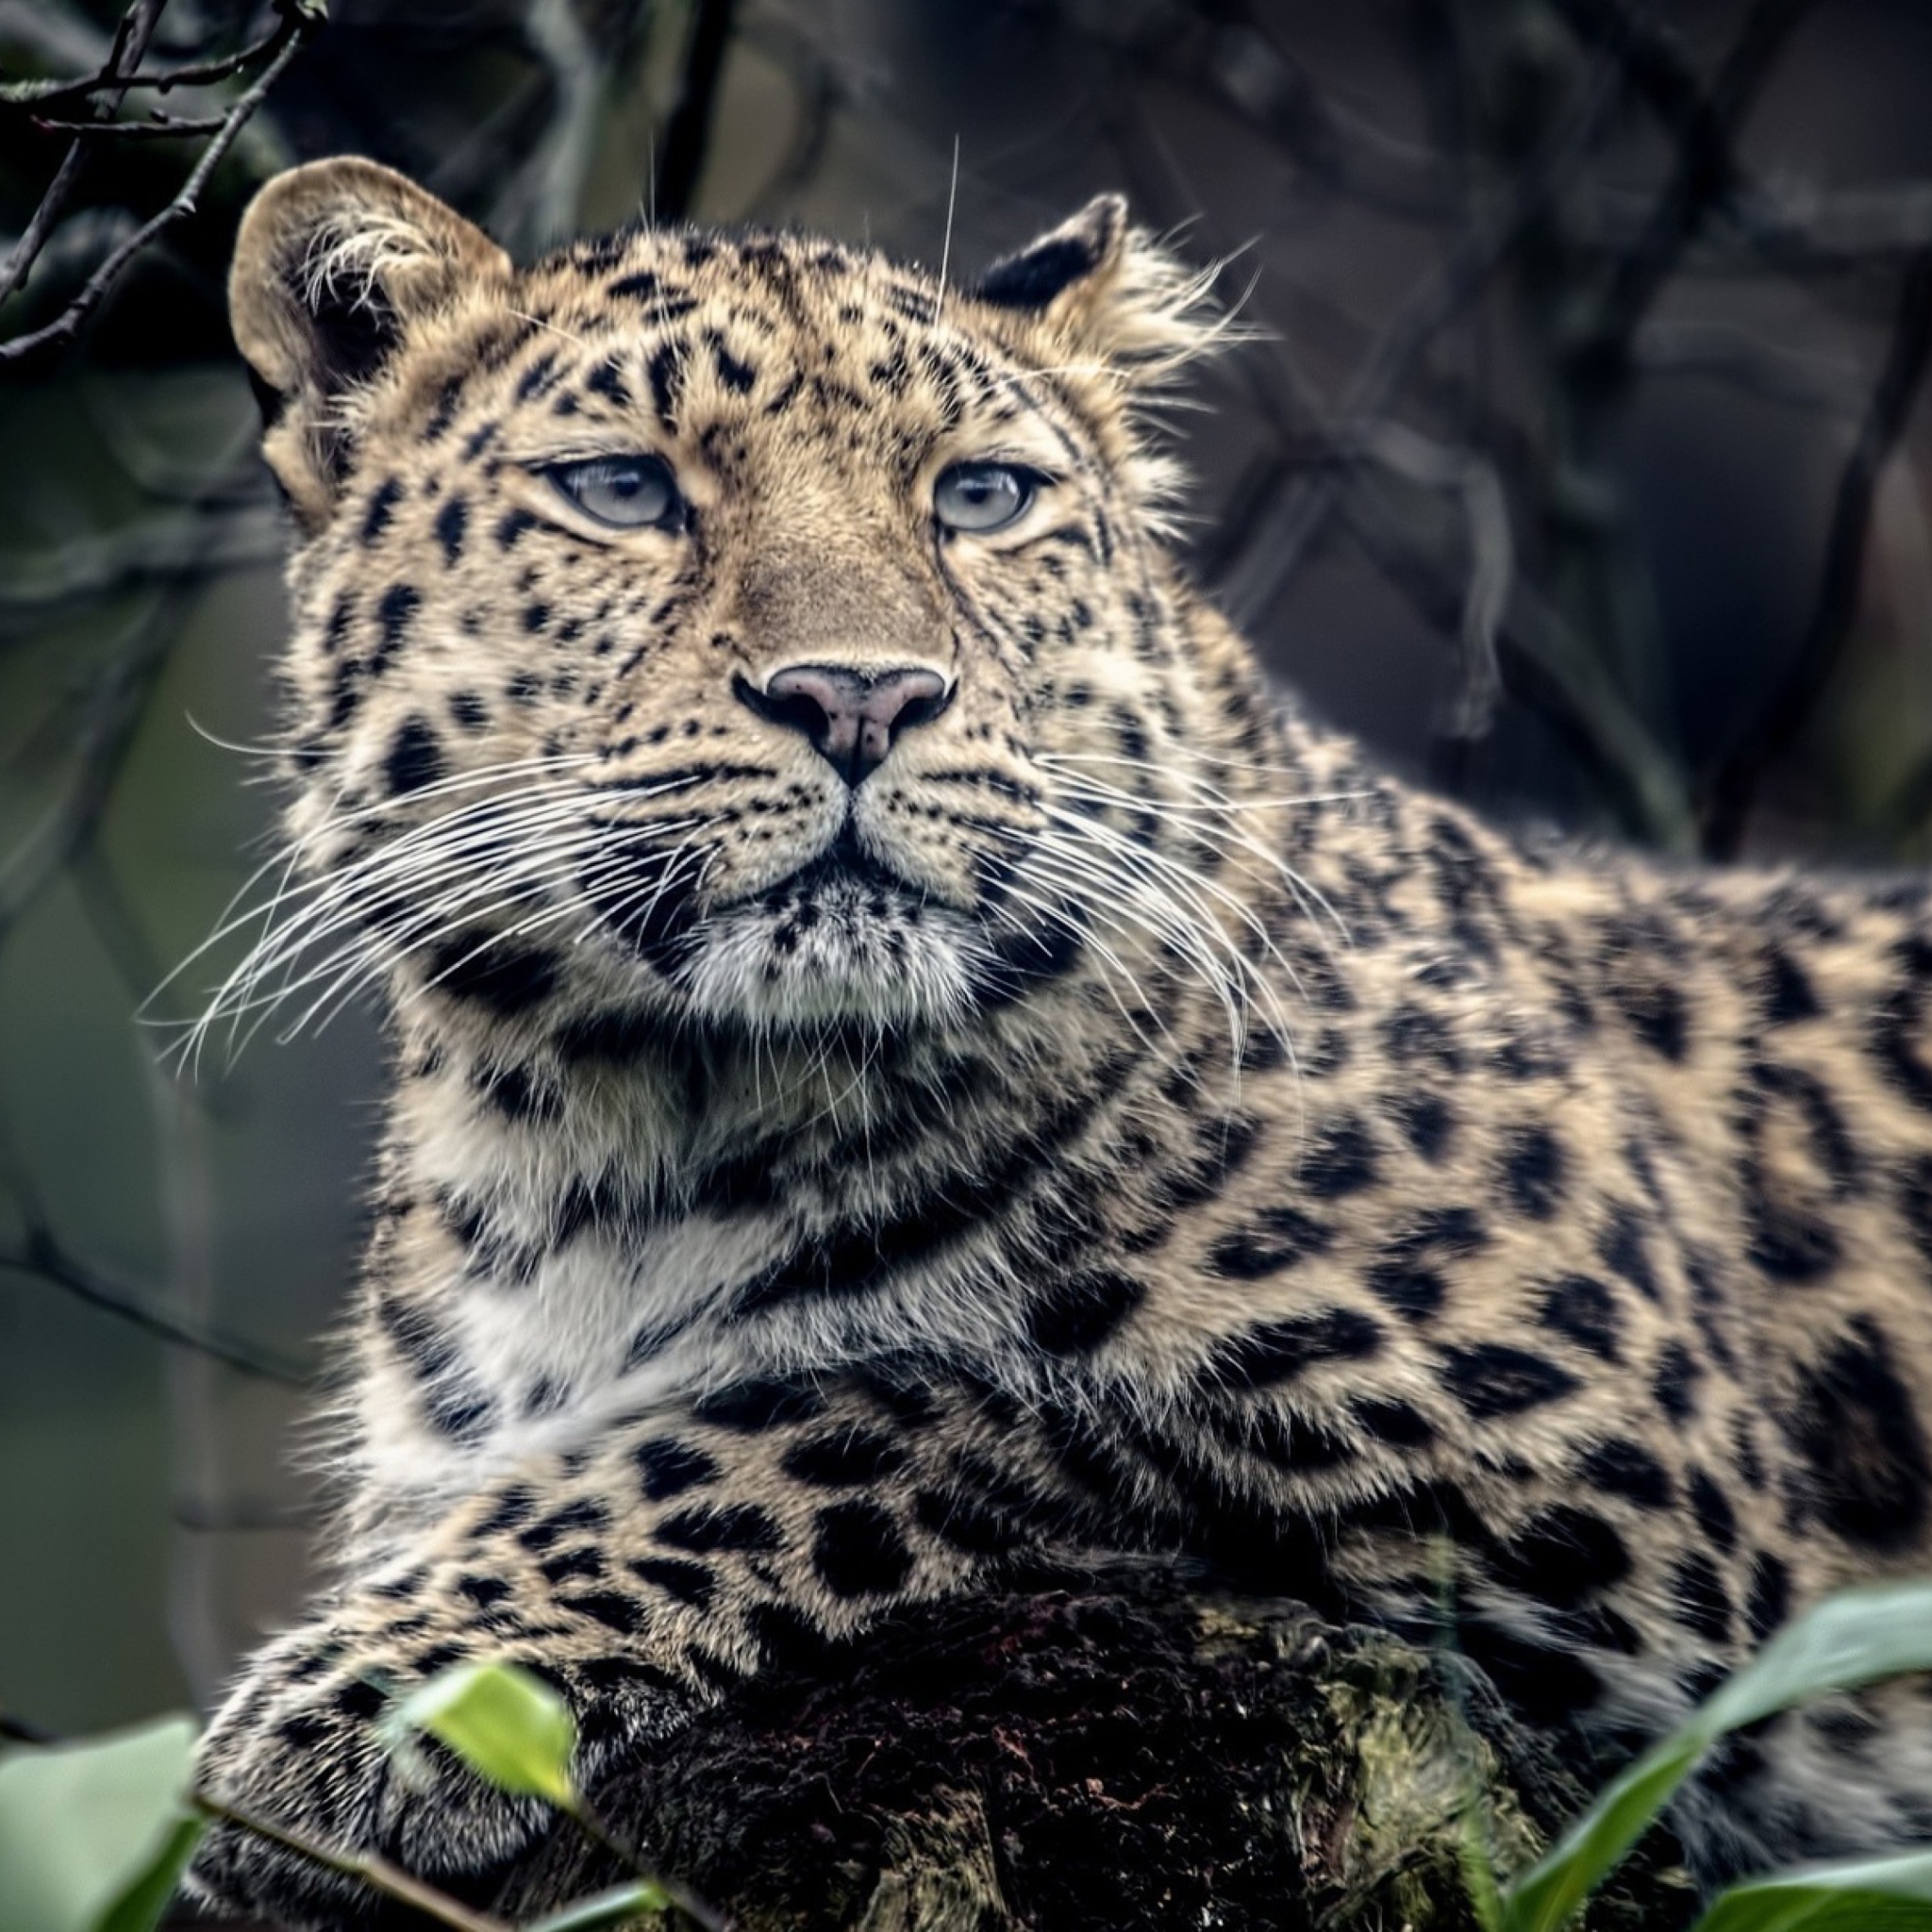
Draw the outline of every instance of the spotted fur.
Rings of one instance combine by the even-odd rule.
[[[1525,1717],[1615,1762],[1821,1591],[1925,1563],[1932,1357],[1932,916],[1921,883],[1690,872],[1510,841],[1275,705],[1245,647],[1189,589],[1160,538],[1171,482],[1141,405],[1218,327],[1191,279],[1101,201],[970,291],[814,237],[647,229],[577,243],[525,269],[398,176],[347,160],[295,171],[267,190],[245,223],[233,282],[237,336],[275,408],[265,446],[294,507],[288,878],[216,1017],[386,991],[397,1074],[339,1447],[347,1498],[335,1588],[245,1667],[203,1751],[216,1790],[436,1876],[513,1857],[538,1819],[448,1772],[426,1790],[397,1775],[374,1729],[387,1692],[458,1657],[504,1655],[537,1665],[573,1699],[591,1779],[778,1658],[808,1657],[894,1605],[1126,1553],[1460,1647]],[[1774,1724],[1678,1807],[1700,1874],[1932,1830],[1926,1710],[1908,1689],[1861,1713]],[[789,664],[937,672],[948,692],[857,787],[759,694]],[[610,452],[661,455],[688,505],[680,526],[612,531],[571,506],[545,466]],[[196,1868],[206,1894],[306,1924],[335,1922],[327,1881],[256,1840],[218,1832]],[[1045,478],[1019,523],[981,537],[935,525],[935,477],[989,458]]]

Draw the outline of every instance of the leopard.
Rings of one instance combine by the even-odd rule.
[[[1169,406],[1193,364],[1241,332],[1214,282],[1106,194],[969,282],[812,233],[643,222],[517,264],[480,229],[398,173],[350,156],[281,173],[244,215],[229,294],[291,527],[281,866],[260,935],[208,1008],[235,1024],[380,995],[392,1073],[367,1243],[326,1431],[339,1498],[326,1588],[243,1665],[200,1746],[202,1788],[236,1810],[440,1881],[515,1868],[548,1814],[439,1757],[403,1774],[383,1728],[393,1698],[454,1663],[502,1658],[535,1670],[570,1706],[586,1790],[796,1657],[835,1655],[894,1611],[1124,1561],[1454,1648],[1523,1722],[1591,1765],[1624,1763],[1809,1604],[1932,1560],[1932,898],[1919,876],[1673,862],[1551,832],[1511,830],[1396,775],[1281,691],[1188,572]],[[1771,1723],[1679,1794],[1672,1817],[1697,1881],[1932,1833],[1932,1702],[1910,1682],[1870,1703]],[[228,1823],[203,1841],[191,1889],[208,1906],[300,1926],[362,1923],[351,1881]]]

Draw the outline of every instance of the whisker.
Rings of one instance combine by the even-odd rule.
[[[589,823],[582,789],[549,784],[468,802],[408,827],[365,855],[308,879],[290,880],[300,849],[282,859],[281,875],[265,902],[230,910],[169,980],[235,932],[255,929],[257,937],[178,1043],[181,1061],[195,1060],[214,1025],[229,1021],[231,1052],[238,1052],[276,1009],[320,987],[282,1038],[292,1037],[321,1015],[325,1023],[344,1001],[399,960],[436,946],[468,926],[484,909],[551,900],[558,888],[577,882],[560,915],[576,917],[589,905],[580,883],[589,859],[594,884],[621,877],[637,860],[622,849],[642,836],[658,839],[709,824],[687,814],[641,822],[600,812]],[[486,774],[497,781],[509,770],[547,772],[590,759],[519,760]],[[660,858],[640,884],[661,891],[675,869]],[[551,923],[548,904],[518,924],[518,932]],[[311,841],[359,815],[340,814],[310,832]],[[687,779],[674,778],[631,796],[686,789]],[[404,891],[410,894],[408,911],[398,918],[386,903]]]

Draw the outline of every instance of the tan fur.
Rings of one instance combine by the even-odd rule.
[[[1924,1565],[1932,1364],[1932,933],[1920,883],[1658,872],[1615,856],[1524,846],[1366,767],[1354,746],[1275,708],[1243,643],[1191,592],[1157,535],[1166,482],[1141,399],[1218,334],[1199,284],[1102,200],[971,291],[809,237],[643,231],[507,270],[474,231],[368,163],[323,163],[270,189],[248,220],[234,281],[238,339],[285,407],[268,443],[306,525],[291,563],[290,890],[210,1019],[386,988],[398,1076],[338,1451],[346,1494],[337,1589],[244,1671],[203,1758],[218,1790],[436,1874],[514,1857],[535,1817],[449,1774],[425,1793],[396,1778],[371,1729],[384,1687],[482,1653],[540,1662],[576,1700],[594,1779],[774,1657],[854,1636],[891,1605],[1127,1554],[1458,1645],[1524,1712],[1609,1765],[1668,1722],[1794,1607],[1844,1581]],[[1888,1842],[1927,1825],[1928,1730],[1909,1690],[1855,1724],[1789,1721],[1690,1791],[1677,1822],[1707,1878],[1781,1854]],[[762,693],[783,667],[929,673],[949,690],[855,790]],[[662,458],[686,508],[658,526],[612,529],[564,498],[555,465],[624,454]],[[328,1885],[258,1844],[219,1834],[196,1869],[208,1895],[329,1924]],[[971,537],[936,522],[935,488],[954,465],[994,459],[1046,478],[1011,527]],[[344,376],[342,307],[384,295],[376,364]]]

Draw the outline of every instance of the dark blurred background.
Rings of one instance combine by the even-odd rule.
[[[272,729],[279,529],[221,297],[236,219],[255,185],[293,160],[355,150],[407,169],[521,252],[635,217],[799,223],[970,272],[1108,187],[1195,258],[1230,258],[1221,285],[1260,336],[1198,376],[1173,423],[1198,479],[1190,560],[1290,684],[1409,774],[1494,811],[1692,858],[1921,865],[1932,858],[1932,424],[1917,402],[1932,341],[1932,6],[1908,0],[335,0],[331,7],[0,0],[0,1711],[7,1725],[67,1732],[208,1698],[231,1657],[303,1589],[311,1486],[299,1468],[306,1391],[352,1269],[381,1068],[366,1011],[284,1041],[274,1020],[236,1057],[223,1037],[182,1076],[168,1053],[235,947],[180,965],[263,859],[276,796],[253,751]],[[120,85],[187,65],[177,87]]]

